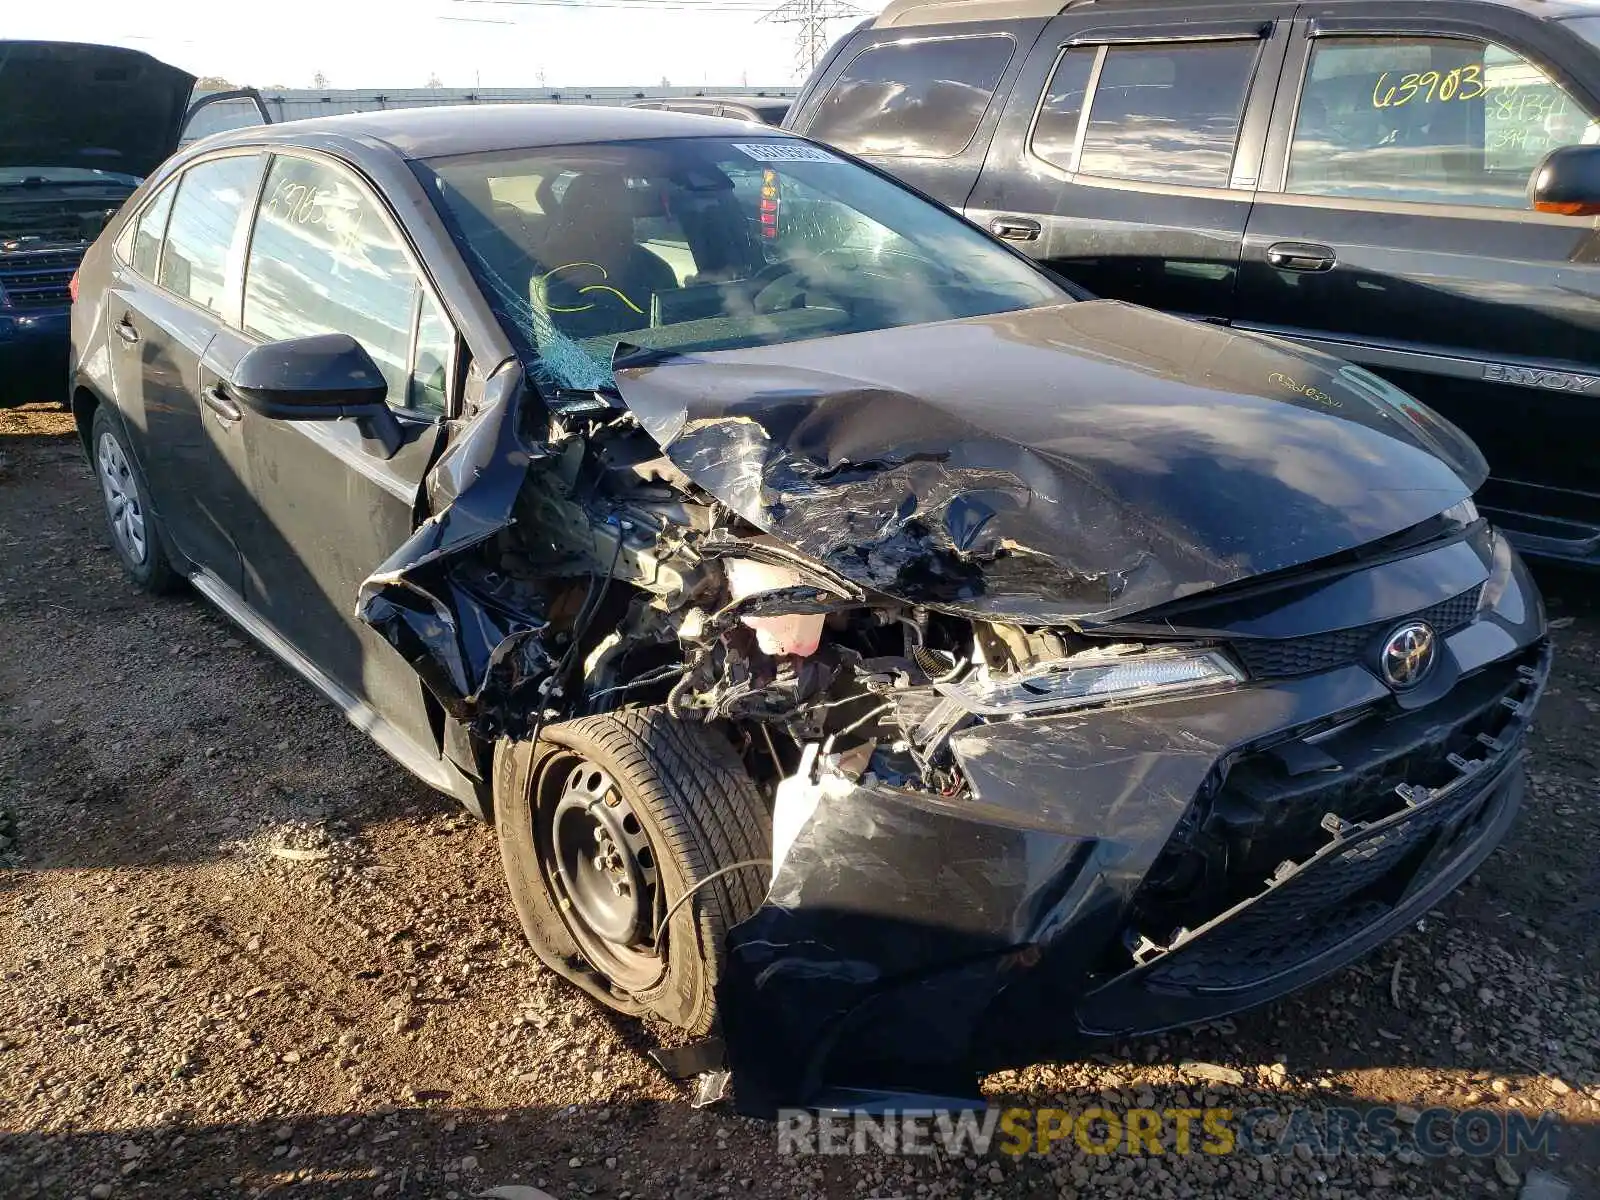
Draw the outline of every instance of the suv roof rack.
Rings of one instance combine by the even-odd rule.
[[[1072,0],[891,0],[874,21],[874,27],[911,26],[1024,18],[1052,17],[1076,5]]]

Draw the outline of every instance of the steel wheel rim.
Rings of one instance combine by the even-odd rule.
[[[144,565],[148,554],[148,539],[145,519],[130,465],[120,445],[111,433],[103,433],[99,440],[96,457],[99,477],[111,529],[125,555],[136,565]]]
[[[636,814],[608,772],[582,755],[565,753],[554,756],[542,773],[536,819],[541,873],[565,926],[590,963],[620,987],[635,993],[647,988],[664,976],[666,966],[652,935],[665,908],[657,854]]]

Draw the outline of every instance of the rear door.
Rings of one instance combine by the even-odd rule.
[[[1481,445],[1494,475],[1479,501],[1503,526],[1529,536],[1525,545],[1582,555],[1600,550],[1600,483],[1593,450],[1600,436],[1600,241],[1594,218],[1535,214],[1525,196],[1530,174],[1547,151],[1561,145],[1600,140],[1600,58],[1560,25],[1512,9],[1438,1],[1425,4],[1305,4],[1286,65],[1257,198],[1247,231],[1237,321],[1321,347],[1382,374],[1450,417]]]
[[[1007,94],[1044,20],[977,22],[918,28],[882,28],[863,31],[834,59],[804,110],[793,118],[795,130],[874,163],[951,208],[963,207],[976,181],[1002,105],[996,98]]]
[[[212,410],[201,361],[236,298],[243,245],[243,215],[254,200],[263,164],[261,155],[246,152],[199,161],[151,199],[136,222],[128,261],[116,264],[106,308],[119,408],[126,420],[157,509],[183,556],[231,586],[239,585],[240,563],[231,528],[236,513],[249,504],[241,448]]]
[[[1292,3],[1257,5],[1189,5],[1118,14],[1095,6],[1070,10],[1051,21],[1033,49],[1004,112],[977,186],[966,207],[967,216],[1098,295],[1220,321],[1230,318],[1241,250],[1278,76],[1291,32]]]
[[[276,422],[244,408],[234,410],[255,503],[238,536],[245,565],[243,595],[250,608],[339,686],[383,716],[415,746],[438,752],[419,678],[398,653],[354,614],[360,585],[416,529],[424,475],[443,439],[457,363],[455,331],[386,208],[356,174],[330,158],[283,153],[272,158],[247,251],[241,326],[218,334],[204,366],[213,377],[225,377],[247,349],[256,344],[333,332],[349,333],[367,349],[390,382],[390,402],[404,430],[404,445],[390,458],[350,421]]]

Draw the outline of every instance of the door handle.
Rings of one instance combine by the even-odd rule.
[[[203,402],[217,417],[224,426],[231,426],[242,419],[242,410],[238,404],[222,390],[221,385],[213,385],[202,390],[201,397]]]
[[[113,327],[119,338],[127,344],[132,345],[137,343],[140,339],[139,332],[132,322],[129,315],[124,314],[120,321]]]
[[[1026,218],[1012,217],[997,217],[990,221],[990,229],[998,237],[1004,240],[1019,242],[1029,242],[1037,240],[1042,232],[1042,226],[1038,221]]]
[[[1337,262],[1336,252],[1332,248],[1320,244],[1293,242],[1279,242],[1268,247],[1266,257],[1269,264],[1277,269],[1301,272],[1324,272],[1333,269]]]

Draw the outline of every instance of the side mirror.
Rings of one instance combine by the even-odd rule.
[[[389,384],[366,349],[350,335],[335,333],[269,343],[252,348],[241,357],[228,380],[227,391],[239,401],[263,417],[276,420],[315,421],[349,418],[356,420],[363,436],[380,444],[385,458],[391,457],[401,448],[403,430],[387,403]]]
[[[1528,189],[1531,206],[1535,211],[1572,216],[1600,216],[1600,145],[1573,145],[1559,148],[1547,154],[1533,173]]]

